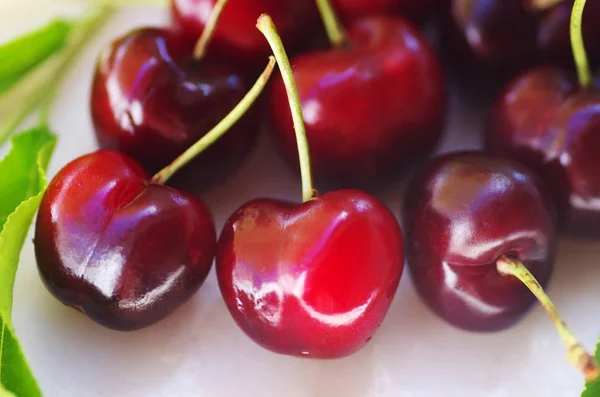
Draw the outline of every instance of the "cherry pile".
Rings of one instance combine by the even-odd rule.
[[[356,352],[373,337],[389,309],[406,265],[418,292],[431,309],[448,322],[467,331],[492,332],[515,325],[538,299],[549,314],[567,346],[569,360],[590,380],[599,376],[598,368],[564,323],[544,290],[552,275],[559,232],[600,237],[600,98],[582,45],[599,54],[598,27],[585,22],[600,14],[600,1],[590,0],[584,14],[581,1],[539,0],[446,1],[442,0],[289,0],[172,0],[172,26],[138,28],[113,41],[99,56],[91,90],[91,115],[100,150],[73,160],[53,178],[44,196],[36,222],[35,249],[40,276],[53,296],[104,326],[118,330],[136,330],[159,322],[186,302],[202,285],[214,263],[225,305],[240,328],[256,343],[279,354],[336,359]],[[447,33],[445,44],[462,60],[515,78],[498,97],[492,109],[485,136],[486,150],[445,154],[427,161],[442,137],[448,108],[445,69],[425,30],[436,25]],[[282,157],[299,172],[302,185],[302,203],[260,198],[240,205],[217,234],[210,211],[197,195],[236,172],[251,151],[264,120]],[[393,212],[372,195],[414,171],[401,212],[405,236]],[[327,32],[327,48],[309,48],[313,36]]]

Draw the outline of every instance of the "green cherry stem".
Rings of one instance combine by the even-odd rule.
[[[204,57],[206,50],[215,30],[219,19],[224,9],[228,2],[228,0],[218,0],[214,6],[212,10],[208,20],[202,33],[200,37],[196,43],[193,54],[193,58],[196,60],[200,60]]]
[[[303,115],[298,91],[290,63],[281,39],[271,18],[267,15],[263,13],[259,18],[256,26],[266,38],[273,52],[279,66],[286,89],[293,121],[298,149],[302,184],[302,196],[303,202],[309,201],[315,197],[316,192],[313,187],[310,159],[310,155]]]
[[[268,65],[259,77],[253,86],[239,103],[235,106],[233,110],[205,135],[170,164],[153,176],[151,183],[158,184],[164,184],[178,171],[192,160],[199,154],[209,147],[227,132],[248,110],[260,95],[267,83],[274,69],[276,61],[274,57],[270,56]]]
[[[343,46],[346,42],[346,36],[343,28],[339,21],[331,4],[330,0],[316,0],[317,5],[322,19],[330,42],[334,47],[338,47]]]
[[[583,12],[586,4],[586,0],[575,0],[573,6],[570,22],[570,36],[574,59],[576,65],[579,82],[582,88],[588,88],[592,81],[590,68],[587,55],[585,49],[582,30],[582,26]]]
[[[567,358],[575,367],[584,374],[586,381],[593,381],[599,378],[600,371],[593,357],[587,352],[576,338],[558,312],[555,306],[540,284],[524,265],[519,261],[505,256],[499,259],[496,264],[498,272],[504,276],[511,276],[515,277],[525,284],[528,288],[537,298],[557,329],[560,336],[567,348]]]

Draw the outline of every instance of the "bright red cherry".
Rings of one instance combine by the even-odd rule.
[[[534,303],[535,298],[524,284],[516,278],[501,275],[497,268],[497,260],[506,257],[519,260],[534,276],[542,286],[546,285],[552,273],[556,246],[556,233],[554,210],[539,180],[529,169],[512,160],[488,156],[480,153],[454,153],[432,160],[415,178],[407,191],[404,212],[407,264],[418,292],[431,309],[448,322],[463,329],[475,331],[497,331],[515,324]]]
[[[502,82],[531,66],[548,62],[560,66],[573,67],[571,44],[569,38],[570,17],[573,0],[451,0],[451,9],[443,37],[450,54],[449,59],[456,64],[459,75],[473,82],[475,89],[481,90],[481,82],[487,83],[491,80]],[[600,18],[600,0],[588,0],[583,22],[586,44],[595,64],[600,60],[600,29],[597,22]]]
[[[161,185],[151,184],[147,175],[133,159],[117,152],[102,150],[76,159],[63,168],[53,179],[44,195],[38,214],[35,233],[35,251],[40,275],[48,290],[64,304],[78,309],[98,323],[115,330],[136,330],[156,323],[177,309],[193,295],[203,283],[211,267],[216,245],[216,236],[212,218],[204,204],[192,195]]]
[[[574,235],[600,237],[600,158],[600,92],[594,89],[580,89],[574,76],[555,69],[545,67],[533,70],[515,79],[501,95],[494,107],[488,123],[487,146],[489,151],[515,158],[534,169],[542,176],[553,193],[559,209],[565,230]]]
[[[333,49],[301,55],[292,60],[293,70],[298,87],[311,153],[314,174],[318,181],[337,188],[374,187],[394,178],[414,162],[425,158],[437,143],[443,131],[446,107],[446,91],[443,70],[433,50],[419,31],[405,20],[388,17],[373,17],[358,21],[349,26],[345,42]],[[290,111],[285,99],[286,94],[282,78],[274,78],[269,97],[272,132],[286,159],[297,165],[297,151]]]
[[[118,150],[134,158],[150,173],[154,173],[167,165],[216,125],[241,99],[251,86],[241,75],[228,65],[205,60],[195,61],[192,56],[192,46],[169,30],[154,28],[143,28],[135,30],[116,40],[101,54],[95,73],[91,95],[91,114],[99,144],[102,148]],[[173,182],[176,186],[185,185],[196,189],[207,186],[222,179],[235,170],[248,155],[256,139],[260,122],[256,108],[247,113],[228,133],[211,148],[199,156],[180,173]]]
[[[260,66],[271,52],[264,39],[255,28],[257,18],[264,13],[269,14],[278,26],[284,41],[288,46],[292,46],[309,33],[305,29],[315,17],[315,9],[314,0],[230,0],[224,10],[208,52],[228,60],[234,60],[238,63],[245,66]],[[199,37],[209,19],[213,8],[218,0],[171,0],[171,6],[172,18],[174,26],[190,39],[195,40]]]
[[[350,21],[366,17],[387,14],[394,14],[403,16],[419,22],[425,20],[438,13],[441,3],[447,0],[332,0],[333,5],[341,18],[346,21]]]
[[[257,343],[273,351],[284,354],[317,358],[335,358],[353,353],[366,344],[382,322],[395,294],[403,269],[402,235],[396,219],[387,208],[370,195],[359,191],[346,190],[331,192],[299,205],[270,199],[255,200],[244,205],[227,221],[219,240],[216,267],[220,288],[228,308],[239,327]]]

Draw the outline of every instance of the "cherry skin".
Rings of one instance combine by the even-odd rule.
[[[257,18],[264,13],[269,14],[273,19],[279,31],[286,46],[292,46],[305,36],[305,28],[311,24],[316,18],[316,8],[313,0],[230,0],[223,11],[208,50],[209,54],[249,67],[262,66],[267,57],[271,54],[271,50],[261,34],[255,28]],[[171,0],[171,7],[173,27],[194,42],[201,34],[213,8],[218,0]]]
[[[402,274],[404,260],[402,235],[395,217],[385,206],[372,196],[360,191],[346,190],[331,192],[299,205],[271,199],[258,199],[245,204],[230,217],[224,227],[218,243],[216,267],[220,289],[230,312],[238,325],[253,341],[270,350],[283,354],[316,358],[338,358],[355,352],[368,342],[382,321],[394,296]]]
[[[420,33],[406,21],[390,17],[373,17],[353,23],[347,30],[348,43],[346,47],[300,55],[291,61],[300,96],[311,154],[313,172],[319,183],[325,183],[333,187],[352,188],[372,188],[394,179],[409,165],[427,156],[436,145],[441,135],[445,119],[446,93],[443,70],[434,52]],[[297,165],[297,149],[290,110],[286,100],[285,86],[280,76],[275,76],[268,97],[273,134],[286,159]]]
[[[160,321],[181,306],[200,288],[210,270],[216,247],[216,235],[212,218],[204,204],[192,195],[161,185],[150,184],[148,176],[132,158],[118,152],[102,150],[76,159],[64,167],[53,179],[44,195],[37,218],[35,233],[35,251],[39,272],[46,287],[59,301],[84,313],[99,324],[112,329],[125,331],[143,328]]]
[[[563,67],[574,68],[569,29],[573,0],[565,0],[546,10],[541,10],[532,5],[532,0],[451,0],[451,10],[445,24],[445,45],[450,53],[448,58],[454,63],[459,76],[472,82],[477,90],[481,89],[481,82],[493,80],[501,83],[532,66],[548,62]],[[597,63],[600,59],[596,54],[600,54],[600,29],[596,21],[600,20],[600,0],[591,0],[587,2],[583,20],[583,29],[584,39],[590,55],[594,55],[593,62]]]
[[[351,21],[369,16],[373,16],[385,14],[394,14],[401,15],[417,22],[421,22],[436,14],[442,1],[447,0],[332,0],[333,5],[341,18],[346,21]]]
[[[548,67],[540,67],[520,76],[512,82],[500,96],[493,109],[489,119],[486,138],[486,147],[490,152],[512,157],[534,169],[541,175],[552,192],[558,207],[563,229],[570,234],[587,237],[600,237],[600,159],[598,155],[600,148],[600,91],[593,88],[580,90],[573,75]]]
[[[553,269],[556,235],[554,210],[539,180],[529,169],[512,160],[471,152],[447,154],[433,160],[415,177],[408,189],[404,211],[407,263],[418,292],[431,309],[448,322],[463,329],[473,331],[497,331],[515,324],[536,300],[534,296],[523,283],[515,277],[500,275],[495,264],[504,255],[521,261],[544,287],[549,280]]]
[[[132,157],[152,174],[169,164],[225,117],[243,97],[251,86],[246,79],[226,64],[203,60],[195,63],[192,59],[193,46],[187,44],[171,31],[155,28],[142,28],[133,31],[113,42],[100,56],[94,77],[91,95],[91,114],[100,148],[122,151]],[[257,107],[253,106],[225,136],[196,158],[174,178],[172,185],[196,190],[200,187],[205,188],[226,177],[236,170],[249,153],[256,139],[260,121]]]

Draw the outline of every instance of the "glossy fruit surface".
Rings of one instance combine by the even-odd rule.
[[[338,13],[339,17],[346,21],[351,21],[370,16],[393,14],[400,15],[409,18],[414,21],[423,21],[438,13],[441,3],[447,0],[332,0],[333,5]]]
[[[600,155],[600,92],[595,89],[583,90],[578,88],[574,77],[556,69],[542,67],[531,71],[515,79],[502,94],[495,105],[488,122],[487,147],[490,152],[512,157],[535,169],[544,179],[554,196],[566,231],[574,235],[600,237]]]
[[[194,62],[192,58],[192,48],[171,32],[156,28],[142,28],[133,31],[113,42],[100,56],[94,78],[91,96],[91,112],[98,142],[102,148],[118,150],[131,156],[152,174],[166,166],[204,135],[228,114],[243,97],[251,86],[228,65],[208,61]],[[209,185],[233,172],[246,157],[254,144],[259,128],[259,119],[256,104],[225,136],[200,155],[180,172],[173,183],[178,186],[182,180],[196,188]]]
[[[446,92],[443,71],[434,52],[420,33],[407,21],[389,17],[376,17],[361,20],[348,28],[348,47],[304,54],[291,60],[303,110],[314,174],[318,182],[346,188],[369,187],[397,177],[406,167],[427,156],[437,143],[443,131],[446,106]],[[297,165],[297,151],[294,131],[284,85],[281,77],[274,77],[269,95],[269,105],[273,133],[286,159]]]
[[[535,8],[530,0],[451,0],[451,11],[445,25],[444,39],[447,47],[450,51],[449,59],[455,63],[459,74],[466,78],[471,78],[475,75],[488,80],[494,75],[501,80],[509,78],[533,65],[549,63],[565,67],[574,67],[569,33],[570,17],[573,1],[565,0],[547,9]],[[600,59],[600,26],[597,22],[600,18],[600,0],[588,0],[583,17],[583,29],[585,44],[592,59],[596,64]]]
[[[548,283],[553,269],[556,236],[554,210],[536,176],[527,168],[512,160],[472,152],[445,155],[430,162],[413,180],[407,192],[407,201],[404,210],[406,237],[407,262],[414,283],[420,295],[433,311],[453,325],[470,331],[497,331],[515,324],[535,301],[534,296],[521,281],[513,277],[500,275],[496,267],[496,261],[506,255],[520,260],[544,287]]]
[[[261,14],[265,13],[271,16],[288,50],[300,40],[306,38],[306,29],[317,17],[314,1],[298,0],[230,0],[220,17],[208,50],[212,54],[229,61],[233,61],[243,67],[254,66],[263,66],[271,52],[267,42],[255,26],[258,18]],[[175,28],[192,41],[198,40],[217,0],[171,0],[171,6],[172,18]]]
[[[41,278],[51,293],[65,305],[76,308],[103,326],[118,330],[134,330],[148,326],[164,318],[183,304],[198,290],[209,272],[215,251],[216,237],[211,215],[202,202],[190,195],[165,186],[149,184],[148,176],[131,158],[114,151],[99,151],[73,160],[53,178],[43,198],[37,220],[35,234],[35,252]]]
[[[300,205],[269,199],[254,200],[244,205],[227,221],[219,240],[216,267],[220,288],[230,312],[241,329],[258,344],[277,353],[318,358],[337,358],[353,353],[367,343],[381,323],[395,294],[402,273],[404,260],[402,235],[395,217],[384,205],[368,194],[358,191],[333,191]]]

